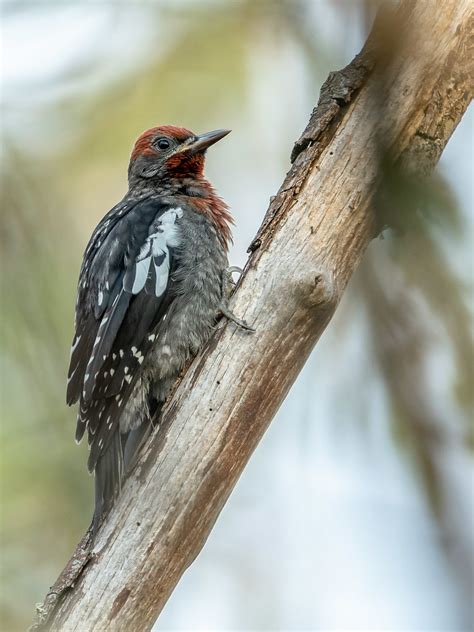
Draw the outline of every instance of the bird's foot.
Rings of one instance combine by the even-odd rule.
[[[235,266],[230,266],[223,270],[222,274],[221,283],[222,294],[223,300],[229,299],[233,292],[236,284],[232,277],[233,273],[239,273],[240,276],[244,271],[239,267]]]
[[[246,321],[235,316],[232,312],[227,306],[224,302],[220,304],[219,310],[223,316],[234,323],[243,330],[255,333],[256,330],[246,323]]]
[[[246,321],[235,316],[229,308],[228,303],[230,297],[235,287],[235,283],[233,280],[232,275],[235,271],[242,275],[242,269],[236,266],[231,266],[222,271],[222,300],[219,309],[220,313],[226,318],[231,321],[243,330],[255,333],[256,330],[247,324]]]

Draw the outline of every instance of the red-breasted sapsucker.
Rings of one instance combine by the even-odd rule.
[[[106,214],[93,233],[85,252],[79,278],[75,327],[68,378],[67,401],[69,405],[79,401],[76,440],[80,441],[87,429],[90,451],[87,468],[95,474],[95,528],[110,507],[120,488],[123,475],[132,464],[139,448],[151,431],[151,419],[156,416],[173,383],[189,358],[199,350],[209,337],[220,312],[243,327],[248,327],[226,308],[226,290],[229,281],[227,255],[232,219],[227,207],[203,175],[205,150],[230,132],[222,129],[197,136],[187,129],[170,126],[162,126],[148,130],[139,137],[132,152],[128,173],[129,189],[123,200]]]

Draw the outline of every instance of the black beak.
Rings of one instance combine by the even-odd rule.
[[[231,130],[220,129],[222,130],[216,130],[199,135],[195,140],[188,145],[184,146],[182,150],[187,151],[194,153],[206,150],[210,146],[217,142],[230,133]]]

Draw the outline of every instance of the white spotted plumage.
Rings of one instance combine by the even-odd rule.
[[[76,438],[88,433],[90,452],[87,467],[96,474],[96,505],[95,524],[109,506],[121,484],[123,473],[139,445],[136,430],[149,428],[179,372],[191,355],[195,353],[207,339],[212,330],[221,296],[221,274],[226,265],[226,242],[230,236],[226,207],[200,173],[160,183],[162,172],[150,168],[149,154],[135,161],[133,154],[129,172],[129,191],[123,200],[104,217],[95,230],[87,247],[81,269],[76,307],[75,334],[71,356],[67,397],[68,403],[80,402]],[[196,137],[190,131],[165,128],[175,143],[194,141]],[[198,155],[188,164],[201,164]]]

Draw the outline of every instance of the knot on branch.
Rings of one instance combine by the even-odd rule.
[[[328,270],[319,270],[307,280],[299,285],[300,301],[305,307],[319,312],[330,313],[334,311],[338,302],[338,294],[336,284],[333,276]]]

